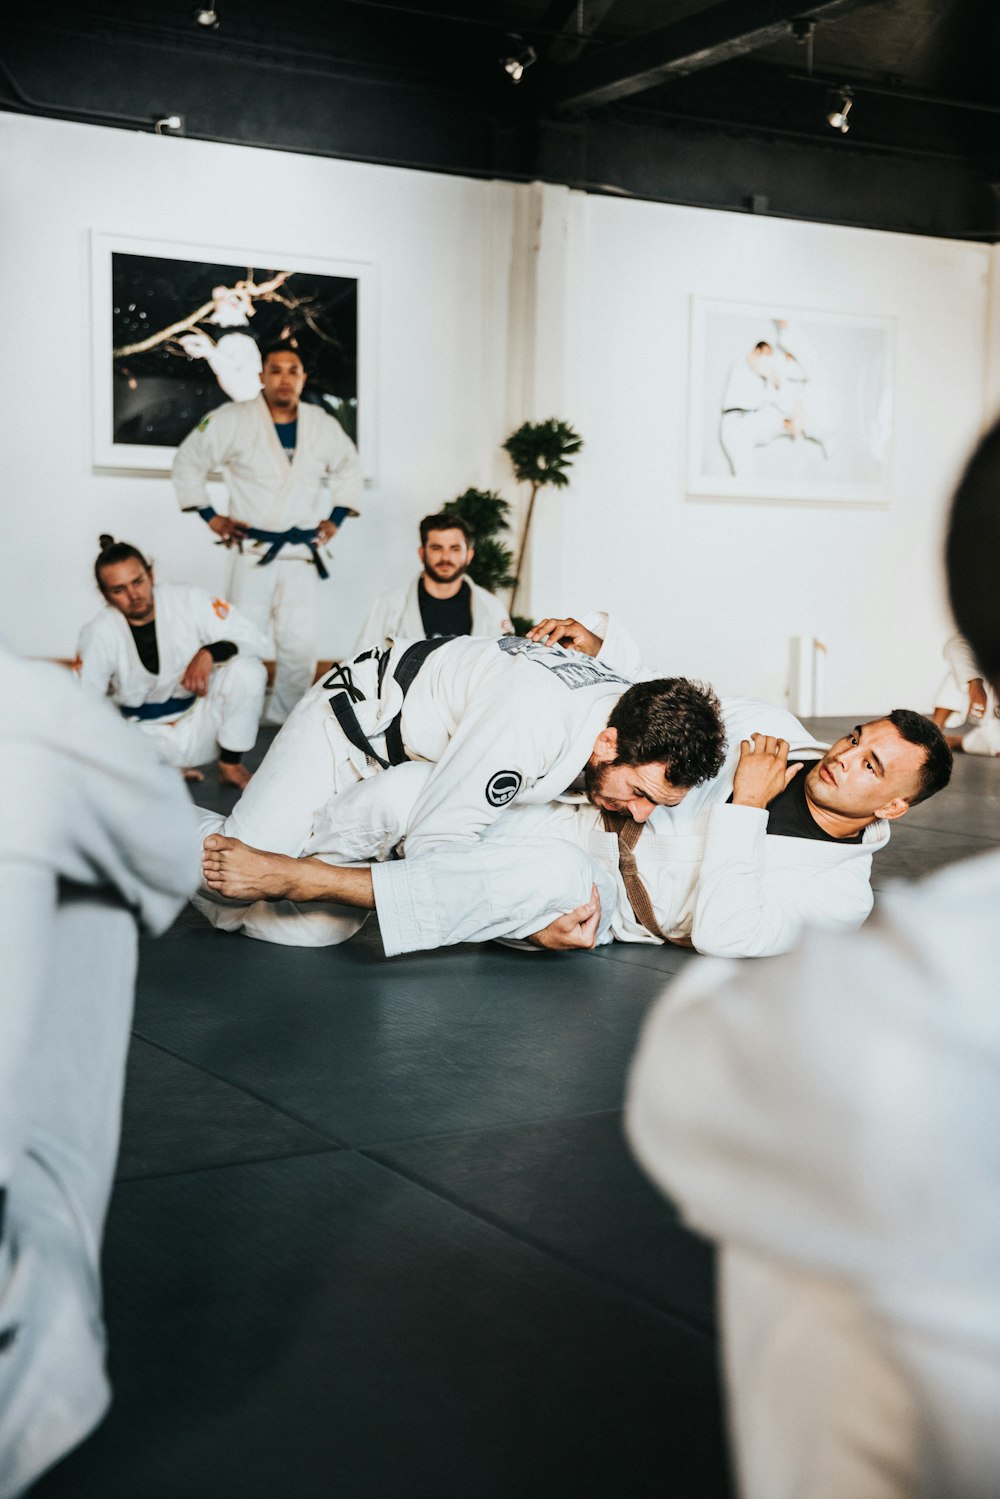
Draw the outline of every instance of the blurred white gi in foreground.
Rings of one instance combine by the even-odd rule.
[[[0,1005],[0,1184],[4,1207],[0,1245],[0,1499],[14,1497],[90,1432],[109,1404],[99,1265],[101,1239],[117,1153],[123,1080],[132,1011],[138,927],[156,933],[166,928],[197,883],[194,813],[177,772],[159,763],[110,708],[80,693],[62,669],[23,663],[0,646],[0,775],[5,805],[0,822],[0,939],[6,970]]]

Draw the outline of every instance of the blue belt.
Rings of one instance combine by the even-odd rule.
[[[301,544],[308,547],[320,578],[324,580],[329,577],[329,573],[321,557],[315,542],[315,529],[310,530],[294,527],[282,532],[264,530],[254,527],[247,527],[244,535],[246,539],[269,543],[269,550],[260,559],[258,566],[265,566],[274,561],[285,544]]]
[[[185,697],[172,697],[159,702],[144,703],[137,706],[119,705],[119,710],[123,717],[130,719],[147,720],[155,720],[172,714],[179,715],[192,706],[196,699],[193,695]]]

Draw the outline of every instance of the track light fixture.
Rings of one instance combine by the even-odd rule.
[[[215,6],[196,7],[193,13],[196,24],[207,29],[217,29],[219,25],[219,17]]]
[[[510,49],[507,54],[500,59],[501,65],[514,84],[520,83],[526,69],[537,60],[537,54],[534,48],[519,36],[512,36],[507,39]]]
[[[828,113],[826,117],[830,126],[841,133],[846,134],[850,128],[848,117],[853,105],[853,93],[849,87],[844,87],[839,92],[834,106]]]
[[[161,135],[165,134],[182,135],[184,131],[184,116],[172,114],[158,118],[154,122],[154,133]]]

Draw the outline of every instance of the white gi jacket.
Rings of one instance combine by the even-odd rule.
[[[376,650],[338,666],[299,702],[221,830],[255,847],[299,856],[307,847],[315,851],[317,825],[350,786],[379,774],[378,764],[347,738],[331,711],[329,699],[350,687],[359,724],[378,753],[384,753],[386,730],[399,714],[403,747],[409,759],[431,766],[414,799],[408,825],[407,848],[412,855],[437,845],[473,853],[486,829],[510,816],[511,803],[541,805],[566,792],[583,769],[617,701],[631,683],[609,667],[573,652],[536,645],[514,636],[491,640],[466,637],[444,642],[431,651],[404,698],[394,674],[412,642],[398,641],[386,659]],[[280,932],[305,923],[283,923],[281,910],[251,904],[253,928],[234,903],[212,906],[207,897],[197,905],[214,924],[278,942],[317,946],[344,940],[345,932],[317,921],[317,934],[289,939]],[[220,830],[217,821],[205,820],[203,832]]]
[[[875,921],[850,938],[815,933],[793,954],[759,966],[710,961],[687,970],[651,1011],[627,1089],[627,1129],[638,1158],[695,1227],[723,1246],[721,1307],[731,1419],[743,1499],[992,1499],[1000,1490],[1000,1016],[996,1001],[1000,954],[1000,855],[991,853],[885,895]]]
[[[172,473],[181,510],[196,510],[213,505],[206,484],[211,472],[222,471],[227,483],[231,515],[260,530],[283,531],[296,527],[312,530],[338,505],[359,511],[363,484],[356,448],[337,420],[314,404],[300,402],[295,456],[291,464],[279,439],[263,393],[252,401],[227,403],[204,418],[178,448]],[[288,545],[281,552],[281,558],[311,560],[306,545]],[[244,551],[267,551],[267,543],[244,543]],[[321,498],[322,485],[329,489],[329,496]]]
[[[225,639],[236,644],[241,655],[262,659],[267,645],[264,635],[232,604],[203,590],[185,585],[156,584],[154,588],[156,631],[160,670],[155,676],[147,671],[141,662],[125,615],[107,604],[81,631],[77,655],[77,670],[81,683],[99,696],[110,696],[117,706],[136,706],[188,695],[179,683],[198,648]],[[187,709],[181,708],[157,721],[166,724],[176,721]]]
[[[419,575],[408,584],[379,596],[373,604],[358,638],[355,655],[371,645],[388,645],[397,639],[415,640],[424,637],[424,628],[419,603]],[[502,603],[495,595],[466,577],[472,596],[472,636],[494,637],[514,634],[513,626]]]
[[[0,1348],[0,1499],[19,1493],[93,1429],[109,1402],[100,1293],[99,1250],[117,1150],[124,1067],[130,1031],[138,923],[155,934],[167,926],[198,882],[195,814],[180,779],[143,746],[110,707],[81,694],[63,669],[22,662],[0,647],[0,776],[5,804],[0,826],[0,948],[4,956],[4,981],[0,989],[0,1187],[7,1188],[6,1222],[0,1245],[0,1331],[17,1330]]]
[[[861,925],[872,909],[871,856],[889,842],[888,823],[872,822],[859,844],[767,835],[767,811],[728,805],[742,740],[757,731],[789,739],[792,758],[815,758],[824,749],[788,711],[742,698],[722,703],[729,747],[720,776],[689,791],[680,806],[654,810],[634,849],[638,872],[649,894],[661,929],[673,940],[690,938],[698,951],[716,955],[759,956],[786,951],[798,941],[805,926],[849,929]],[[500,936],[525,937],[589,898],[591,882],[598,885],[603,909],[598,941],[659,942],[635,919],[618,867],[617,837],[604,831],[600,811],[586,803],[574,806],[514,809],[469,858],[465,850],[431,849],[421,856],[405,838],[406,859],[373,868],[373,884],[386,954]],[[324,849],[321,823],[311,850],[327,856],[346,852],[346,860],[385,856],[395,839],[386,835],[382,784],[361,789],[331,803]],[[363,852],[360,825],[380,828],[378,849]],[[563,844],[575,844],[587,857],[574,856]]]

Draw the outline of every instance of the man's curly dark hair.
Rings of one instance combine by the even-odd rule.
[[[678,677],[661,679],[634,685],[623,694],[609,718],[608,727],[618,731],[615,765],[665,764],[665,779],[677,787],[692,788],[716,776],[722,768],[727,743],[719,701],[713,690],[705,684]]]

